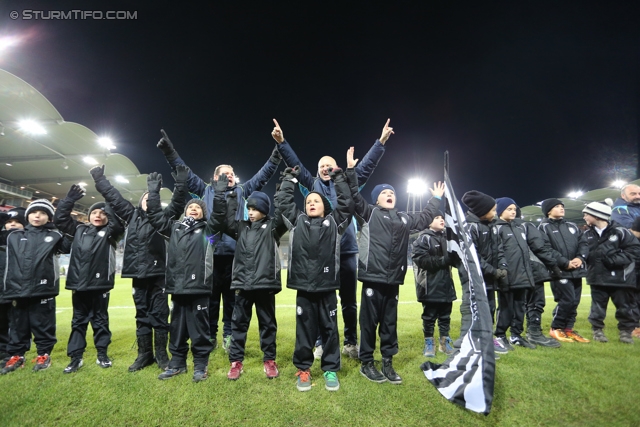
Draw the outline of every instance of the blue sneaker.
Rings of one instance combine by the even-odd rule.
[[[337,376],[335,372],[328,371],[323,374],[325,381],[325,388],[329,391],[337,391],[340,387],[339,382]]]
[[[453,342],[449,336],[444,336],[446,337],[440,337],[439,344],[439,351],[440,351],[448,355],[452,354],[454,352],[453,343]]]
[[[429,338],[425,338],[425,345],[423,351],[423,355],[426,357],[435,357],[436,352],[434,338],[432,337],[427,337]]]
[[[311,375],[309,370],[302,370],[298,369],[296,376],[298,377],[296,386],[299,391],[303,392],[311,390]]]

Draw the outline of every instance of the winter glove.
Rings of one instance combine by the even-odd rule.
[[[86,191],[80,186],[76,184],[73,184],[67,194],[67,198],[75,202],[81,199],[86,193]]]
[[[213,184],[215,192],[224,192],[227,190],[228,186],[228,178],[226,174],[220,174],[217,181],[213,181]]]
[[[96,166],[92,168],[89,172],[93,178],[95,182],[106,177],[104,175],[105,165],[100,165],[102,166]]]
[[[288,180],[292,181],[297,182],[297,179],[296,179],[300,172],[300,167],[298,166],[294,166],[296,167],[287,167],[281,174],[280,180],[285,181],[283,180]]]
[[[157,144],[157,147],[162,151],[165,156],[169,161],[173,161],[178,158],[178,155],[166,133],[162,128],[161,130],[162,137]]]
[[[281,162],[282,158],[282,157],[276,145],[273,150],[271,154],[271,156],[269,160],[273,163],[277,165]]]
[[[497,284],[498,290],[502,292],[506,292],[509,291],[508,274],[506,276],[497,280]]]
[[[337,177],[338,178],[343,177],[343,171],[341,168],[337,167],[333,168],[330,168],[329,171],[329,175],[331,179],[335,181]]]
[[[151,172],[147,177],[147,187],[149,192],[154,192],[159,193],[160,190],[162,186],[162,175],[156,172]]]
[[[562,273],[561,269],[557,266],[553,266],[551,269],[551,278],[555,280],[563,278],[562,277]]]
[[[176,169],[176,173],[172,173],[172,178],[173,176],[174,180],[178,185],[178,183],[183,184],[185,183],[189,175],[190,170],[187,166],[182,164],[178,164],[175,168]]]
[[[497,280],[506,279],[508,274],[507,270],[503,269],[497,269],[495,272],[495,279]]]

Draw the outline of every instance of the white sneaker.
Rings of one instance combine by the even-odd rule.
[[[314,359],[319,360],[320,360],[323,354],[323,347],[321,346],[317,346],[314,351]]]
[[[359,357],[359,348],[357,345],[351,344],[345,344],[342,351],[342,354],[346,355],[353,359],[358,359]]]

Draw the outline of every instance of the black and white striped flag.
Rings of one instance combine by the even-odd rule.
[[[470,295],[470,308],[472,319],[471,327],[462,340],[461,348],[453,354],[441,365],[430,362],[423,363],[421,367],[426,377],[445,398],[472,411],[489,414],[493,399],[495,372],[495,358],[493,342],[492,320],[479,261],[460,205],[455,196],[448,174],[448,165],[445,163],[445,218],[449,252],[456,252],[461,261],[459,269],[462,287],[468,286]]]

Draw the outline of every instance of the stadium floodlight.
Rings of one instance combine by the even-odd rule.
[[[33,120],[23,120],[19,121],[18,125],[21,131],[34,135],[42,135],[48,133],[44,127]]]
[[[78,185],[82,187],[86,187],[87,185],[87,183],[85,182],[80,182],[76,185]]]
[[[18,44],[19,40],[19,38],[14,36],[3,36],[5,37],[0,37],[0,52],[4,51],[5,50]]]
[[[88,165],[91,166],[97,165],[99,162],[93,158],[89,156],[87,156],[83,158],[83,162]]]
[[[116,148],[111,138],[107,137],[99,137],[97,141],[100,145],[110,150]]]
[[[166,208],[168,205],[169,204],[165,202],[161,202],[161,206]]]
[[[115,176],[115,180],[120,183],[129,183],[129,180],[120,175],[116,175],[118,176]]]
[[[574,199],[576,199],[585,193],[581,192],[583,191],[576,190],[578,191],[573,191],[568,194],[568,197]]]
[[[612,182],[611,186],[618,189],[622,188],[625,184],[626,186],[626,182],[622,180],[614,180],[616,181]]]
[[[425,181],[419,178],[413,178],[408,180],[407,193],[419,196],[424,194],[428,191],[428,187]]]

